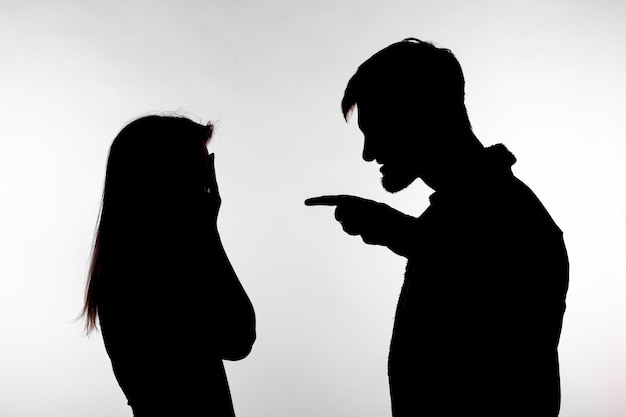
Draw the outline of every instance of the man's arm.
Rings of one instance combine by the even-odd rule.
[[[400,256],[408,257],[413,247],[414,231],[416,227],[417,219],[392,208],[385,204],[349,195],[329,195],[305,199],[305,206],[335,206],[335,219],[342,225],[345,232],[351,235],[360,235],[365,243],[385,246]]]

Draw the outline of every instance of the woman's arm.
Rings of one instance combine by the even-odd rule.
[[[239,360],[244,358],[249,354],[256,339],[256,318],[253,306],[230,262],[222,244],[217,230],[215,234],[211,239],[212,243],[209,265],[210,270],[208,279],[211,293],[213,293],[209,302],[213,304],[211,321],[213,322],[212,329],[214,334],[215,346],[223,359],[232,360]]]
[[[253,306],[229,260],[222,243],[217,227],[217,219],[221,203],[221,199],[215,173],[214,154],[210,154],[208,158],[209,185],[207,191],[207,207],[209,223],[207,240],[209,244],[208,253],[208,263],[210,270],[209,278],[212,295],[211,299],[213,314],[211,318],[215,335],[216,347],[223,359],[232,360],[239,360],[244,358],[250,353],[252,346],[256,339],[256,319]]]

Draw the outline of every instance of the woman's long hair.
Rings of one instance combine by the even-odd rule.
[[[183,117],[150,115],[134,120],[121,130],[111,145],[108,158],[102,200],[88,274],[84,303],[80,316],[85,319],[85,330],[87,334],[96,329],[99,310],[102,302],[103,284],[122,268],[126,268],[129,261],[136,261],[138,252],[148,253],[160,244],[159,237],[167,235],[167,228],[175,227],[176,220],[191,215],[185,196],[191,188],[202,188],[203,167],[201,146],[205,147],[213,133],[213,124],[201,125]]]

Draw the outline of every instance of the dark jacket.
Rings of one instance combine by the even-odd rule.
[[[516,160],[502,144],[485,150],[474,171],[456,189],[432,194],[430,207],[415,221],[413,250],[408,260],[405,279],[398,304],[389,358],[389,373],[394,417],[439,416],[557,416],[560,404],[560,387],[557,349],[565,306],[569,265],[562,233],[533,192],[513,175],[510,167]]]

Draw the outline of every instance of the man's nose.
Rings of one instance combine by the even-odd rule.
[[[372,146],[371,141],[366,138],[365,137],[364,142],[362,157],[366,162],[370,162],[374,160],[375,158],[374,150]]]

